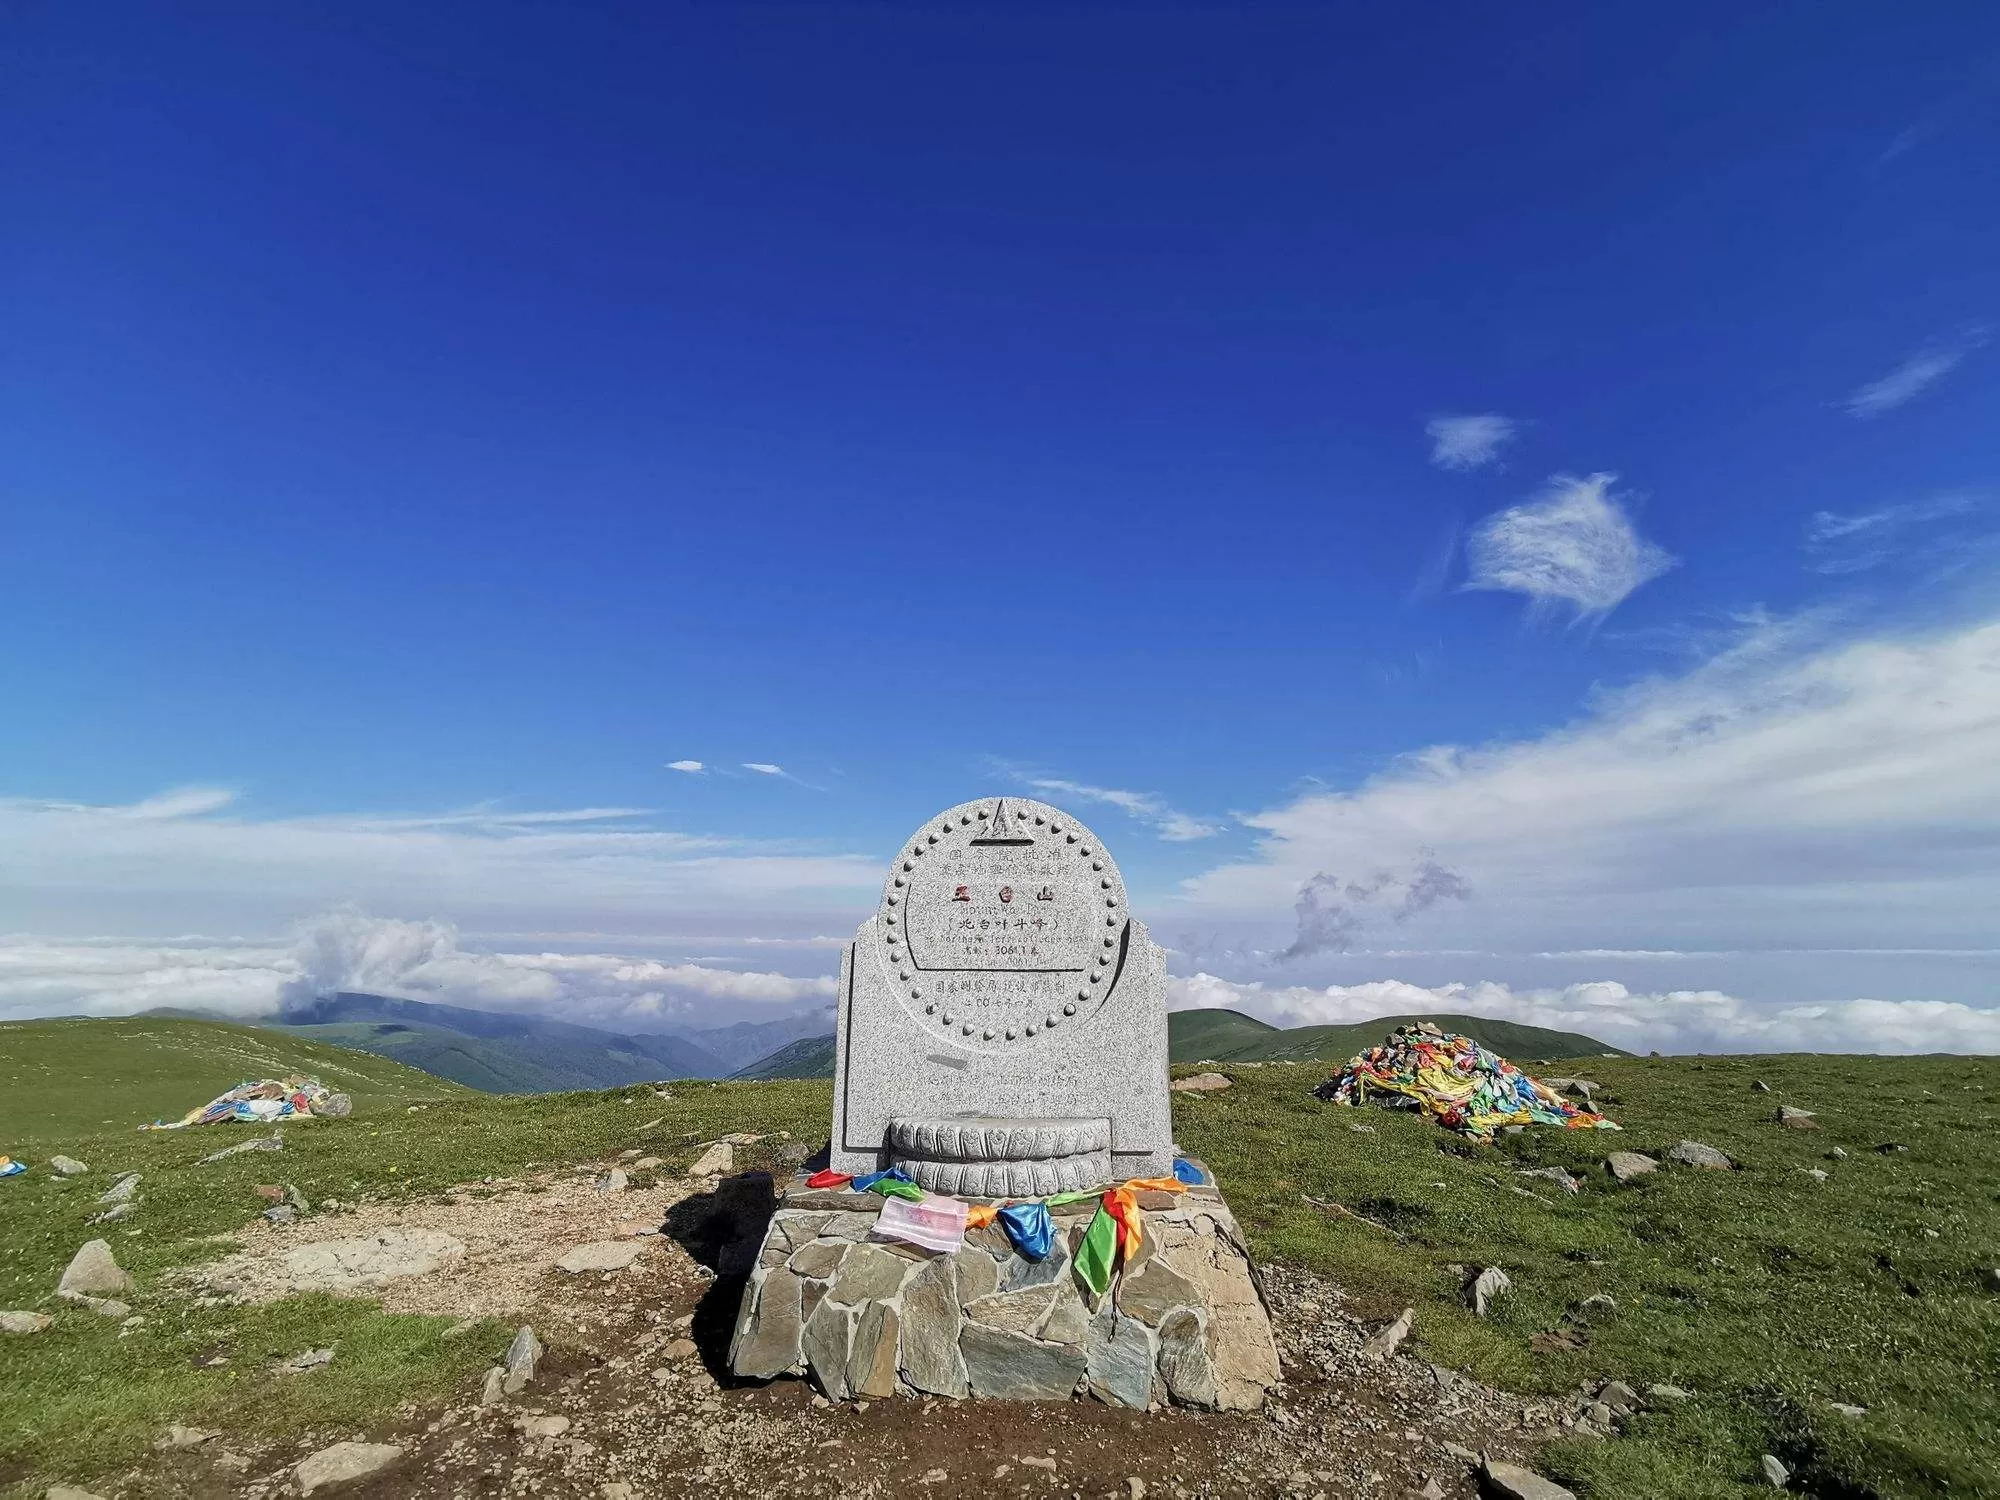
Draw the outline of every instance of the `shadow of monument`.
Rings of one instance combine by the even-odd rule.
[[[741,1300],[776,1206],[774,1184],[769,1172],[752,1171],[719,1180],[712,1189],[690,1195],[669,1206],[661,1231],[716,1276],[695,1308],[689,1335],[710,1375],[721,1385],[761,1383],[741,1381],[729,1370],[729,1349]]]

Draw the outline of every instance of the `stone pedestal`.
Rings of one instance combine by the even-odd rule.
[[[1049,1258],[1035,1263],[1016,1255],[998,1223],[969,1233],[964,1247],[947,1255],[872,1235],[883,1199],[872,1193],[809,1191],[800,1177],[778,1202],[741,1305],[729,1359],[736,1375],[753,1378],[806,1374],[832,1399],[876,1399],[902,1394],[1018,1400],[1065,1400],[1084,1396],[1137,1410],[1171,1402],[1206,1409],[1255,1410],[1279,1378],[1277,1354],[1267,1313],[1239,1228],[1217,1188],[1142,1194],[1143,1244],[1100,1300],[1074,1274],[1072,1255],[1099,1203],[1094,1198],[1052,1209],[1058,1243]]]

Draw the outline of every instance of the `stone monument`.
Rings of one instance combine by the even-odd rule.
[[[932,820],[908,841],[893,863],[878,909],[845,951],[840,978],[832,1167],[857,1174],[898,1165],[927,1190],[969,1197],[1048,1195],[1172,1171],[1163,954],[1130,912],[1119,868],[1092,831],[1052,806],[1024,799],[995,799],[963,803]]]
[[[896,854],[878,908],[844,953],[840,980],[835,1093],[827,1178],[798,1174],[779,1196],[750,1265],[728,1360],[736,1376],[755,1379],[804,1372],[833,1400],[910,1394],[1024,1400],[1092,1399],[1140,1410],[1163,1404],[1254,1410],[1280,1378],[1275,1343],[1246,1244],[1220,1192],[1197,1162],[1183,1191],[1176,1180],[1132,1188],[1141,1234],[1120,1256],[1110,1285],[1078,1271],[1077,1254],[1107,1186],[1175,1176],[1162,953],[1131,913],[1117,866],[1090,829],[1046,803],[997,797],[963,804],[931,820]],[[844,1179],[894,1168],[931,1196],[917,1206],[956,1226],[942,1238],[912,1237],[898,1207]],[[967,1203],[1048,1200],[1050,1239],[1015,1245],[1001,1222],[972,1223]]]

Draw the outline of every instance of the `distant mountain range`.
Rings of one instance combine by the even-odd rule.
[[[1511,1059],[1548,1060],[1625,1054],[1588,1036],[1467,1015],[1443,1014],[1389,1016],[1355,1024],[1280,1028],[1232,1010],[1204,1009],[1169,1013],[1169,1058],[1173,1062],[1314,1060],[1343,1061],[1384,1040],[1396,1027],[1427,1019],[1444,1030],[1470,1036],[1489,1049]],[[835,1037],[830,1034],[801,1038],[731,1075],[740,1079],[811,1078],[832,1077],[835,1065]]]
[[[617,1087],[634,1082],[674,1078],[719,1078],[829,1024],[829,1013],[668,1033],[625,1034],[539,1017],[345,991],[290,1006],[261,1026],[373,1054],[488,1093],[528,1093]],[[178,1010],[147,1013],[219,1020],[227,1018],[200,1011]]]

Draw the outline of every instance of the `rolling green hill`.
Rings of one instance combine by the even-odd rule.
[[[835,1071],[835,1036],[826,1035],[797,1039],[733,1075],[734,1080],[753,1080],[831,1078]]]
[[[1200,1009],[1169,1013],[1169,1055],[1172,1062],[1190,1062],[1208,1059],[1220,1060],[1240,1056],[1262,1055],[1242,1049],[1254,1049],[1283,1034],[1279,1028],[1232,1010],[1224,1009]]]
[[[1174,1061],[1344,1061],[1368,1047],[1379,1045],[1396,1027],[1427,1020],[1446,1031],[1467,1035],[1508,1059],[1548,1060],[1625,1054],[1588,1036],[1488,1018],[1444,1013],[1387,1016],[1357,1023],[1278,1029],[1232,1011],[1180,1011],[1169,1015],[1170,1055]]]
[[[32,1155],[37,1142],[106,1128],[129,1131],[157,1118],[176,1118],[246,1079],[304,1073],[354,1097],[357,1113],[463,1094],[460,1086],[403,1065],[321,1041],[266,1029],[205,1020],[145,1016],[141,1018],[40,1020],[0,1024],[0,1149],[21,1158]]]

